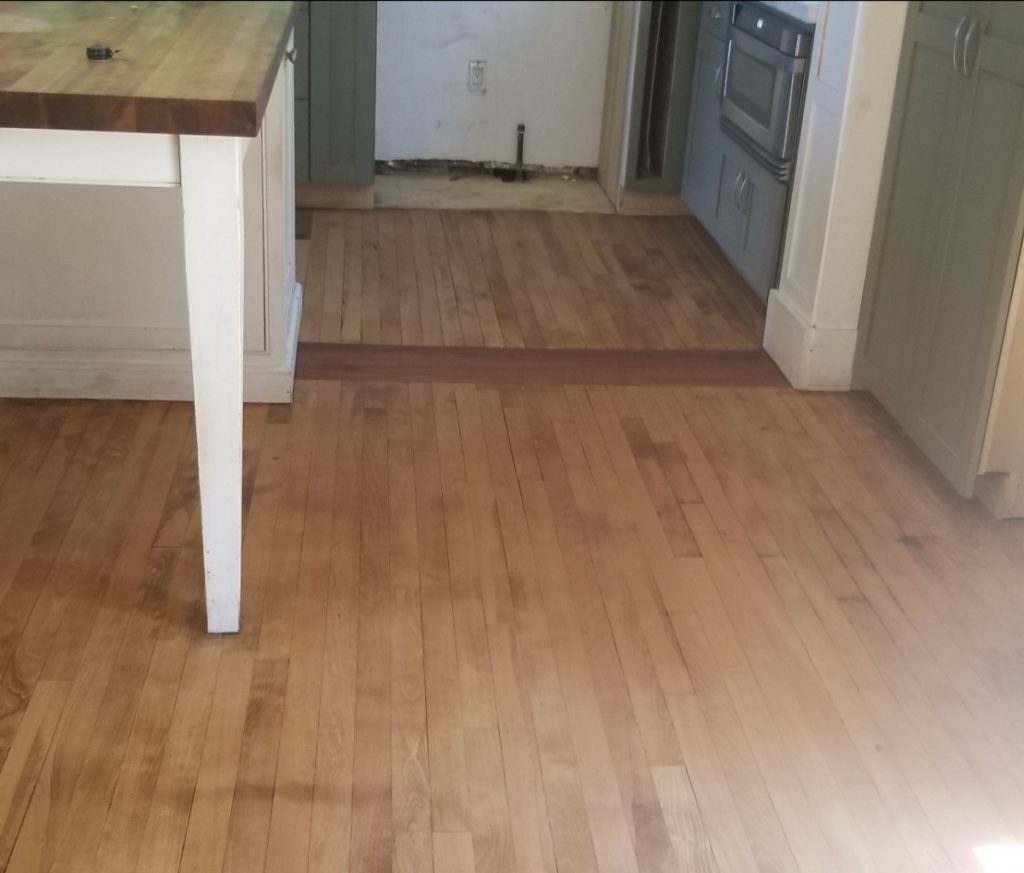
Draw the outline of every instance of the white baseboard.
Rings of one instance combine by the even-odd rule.
[[[853,364],[857,337],[857,329],[816,328],[807,322],[799,312],[789,304],[783,292],[774,289],[769,296],[763,346],[795,388],[803,390],[849,390],[852,385]]]
[[[127,399],[189,401],[193,399],[191,364],[188,350],[155,350],[133,349],[96,350],[42,349],[0,349],[0,397],[104,399]],[[296,284],[290,313],[287,320],[284,346],[277,355],[266,353],[246,353],[244,360],[244,402],[291,403],[302,306],[302,286]]]
[[[977,478],[975,486],[975,495],[995,517],[1001,519],[1024,518],[1024,474],[985,473]]]

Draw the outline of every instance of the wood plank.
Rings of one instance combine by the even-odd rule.
[[[223,868],[224,873],[239,873],[264,868],[267,848],[284,702],[289,663],[284,659],[260,659],[255,662],[229,821]]]
[[[444,827],[432,815],[434,787],[431,766],[443,769],[445,762],[428,753],[428,687],[425,675],[425,661],[430,657],[424,644],[423,597],[418,534],[417,487],[413,447],[413,426],[407,385],[396,388],[388,419],[388,492],[390,569],[392,609],[391,634],[391,729],[392,855],[394,868],[399,871],[431,871],[434,857],[432,827]]]
[[[4,815],[0,822],[0,866],[6,868],[26,811],[60,718],[68,694],[68,682],[43,682],[36,687],[0,773],[0,808]]]
[[[206,734],[182,852],[178,868],[182,873],[209,869],[211,864],[222,864],[225,854],[234,787],[236,783],[254,664],[254,654],[245,650],[229,654],[222,659]]]
[[[361,541],[359,555],[358,651],[356,680],[350,864],[353,873],[374,873],[388,868],[392,855],[393,828],[391,804],[391,596],[388,566],[390,552],[387,453],[388,413],[385,388],[367,388],[363,401],[364,426],[361,464]]]
[[[362,395],[347,387],[342,389],[336,448],[333,524],[330,555],[330,580],[326,611],[327,621],[318,729],[309,856],[310,873],[323,873],[349,865],[353,792],[354,717],[356,686],[359,580],[353,568],[353,557],[360,551],[361,517]]]
[[[324,437],[318,440],[321,450],[314,452],[309,465],[309,482],[305,499],[303,531],[290,644],[290,660],[265,869],[271,873],[304,868],[310,851],[310,845],[318,724],[318,706],[322,690],[332,534],[336,455],[332,441],[338,430],[340,394],[334,385],[318,384],[310,401],[315,412],[313,432]]]

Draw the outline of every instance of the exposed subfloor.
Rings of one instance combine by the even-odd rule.
[[[0,867],[12,871],[413,871],[498,873],[736,871],[977,871],[984,847],[1024,844],[1023,528],[991,521],[939,483],[871,402],[859,395],[802,395],[785,388],[495,386],[299,381],[293,407],[246,407],[243,627],[238,636],[205,636],[191,406],[158,402],[0,401]]]
[[[567,212],[598,213],[613,213],[613,207],[595,179],[562,178],[551,175],[533,175],[525,182],[507,183],[494,176],[471,174],[461,175],[457,172],[391,172],[374,176],[373,199],[376,208],[501,210],[520,209]]]

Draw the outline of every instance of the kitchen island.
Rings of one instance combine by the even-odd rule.
[[[292,2],[174,3],[1,3],[0,8],[0,180],[6,182],[180,189],[185,289],[198,453],[208,629],[212,632],[238,631],[241,587],[243,338],[245,244],[244,161],[257,145],[263,152],[263,265],[282,287],[294,287],[293,162],[291,139],[292,65],[287,61],[295,15]],[[95,53],[112,55],[108,60],[89,60],[86,48],[99,45]],[[163,396],[159,373],[152,372],[153,396]],[[144,396],[137,381],[123,396]],[[20,382],[15,393],[45,396],[45,390],[22,390]],[[13,362],[31,374],[31,359]],[[94,388],[86,385],[81,396],[96,396]],[[52,288],[53,294],[68,294],[67,288]]]

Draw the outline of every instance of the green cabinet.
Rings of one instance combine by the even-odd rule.
[[[857,381],[875,395],[961,493],[968,495],[973,491],[1022,231],[1021,206],[1024,189],[1024,3],[919,2],[910,5],[864,298],[855,369]]]
[[[784,227],[788,188],[727,136],[722,144],[721,170],[716,202],[715,220],[708,226],[711,233],[727,253],[737,270],[756,291],[765,294],[775,280]]]
[[[706,226],[712,223],[715,215],[722,169],[724,137],[719,125],[721,82],[725,58],[725,41],[703,29],[698,41],[691,101],[691,112],[683,175],[683,197],[691,212]]]
[[[297,181],[308,181],[310,177],[309,166],[309,74],[310,67],[309,42],[309,1],[305,0],[298,5],[294,38],[295,44],[295,65],[294,88],[295,109],[294,113],[295,135],[295,165]]]
[[[376,2],[361,0],[354,2],[332,2],[326,0],[299,3],[296,31],[296,172],[298,181],[368,185],[373,182],[376,70]]]
[[[691,112],[683,173],[682,194],[687,206],[720,245],[729,259],[763,301],[777,278],[789,188],[721,129],[720,120],[722,81],[726,57],[726,35],[732,3],[707,2],[702,4],[700,31],[695,60]]]

